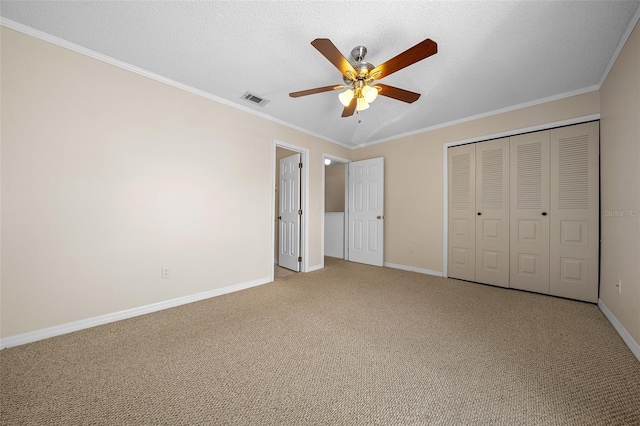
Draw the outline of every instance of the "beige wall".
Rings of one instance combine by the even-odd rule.
[[[325,212],[344,212],[345,206],[345,164],[335,162],[325,167]]]
[[[636,342],[640,343],[640,168],[640,29],[637,24],[635,29],[626,43],[600,90],[601,102],[601,264],[600,299],[633,337]],[[622,279],[622,293],[616,286]]]
[[[321,265],[322,183],[323,153],[350,158],[349,150],[295,130],[3,27],[1,35],[2,151],[1,165],[2,207],[1,334],[2,338],[229,286],[268,279],[273,258],[272,231],[274,139],[309,149],[309,184],[310,212],[309,265]],[[171,267],[172,278],[160,280],[160,267]]]
[[[436,272],[443,271],[443,144],[465,140],[595,114],[599,113],[599,97],[597,91],[584,94],[525,108],[418,134],[355,150],[352,159],[357,160],[378,157],[385,157],[385,262],[425,269]],[[408,252],[411,245],[414,253]]]

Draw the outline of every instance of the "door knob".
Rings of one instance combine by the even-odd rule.
[[[280,216],[278,216],[278,219],[280,220],[283,218]]]
[[[477,215],[480,216],[481,214],[481,212],[478,212]]]
[[[542,212],[542,215],[545,216],[547,215],[547,212]]]
[[[377,219],[383,219],[383,216],[377,216]]]

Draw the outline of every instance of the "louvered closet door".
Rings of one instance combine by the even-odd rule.
[[[476,278],[477,282],[505,287],[509,287],[509,142],[509,138],[495,140],[476,144]]]
[[[590,302],[597,302],[598,296],[599,184],[599,123],[594,122],[551,130],[551,208],[550,225],[551,229],[550,254],[550,294]]]
[[[475,277],[475,165],[475,145],[471,144],[448,148],[448,248],[448,268],[447,273],[448,277],[474,281]]]
[[[548,294],[549,289],[549,138],[549,130],[510,137],[510,188],[510,287],[530,291]]]

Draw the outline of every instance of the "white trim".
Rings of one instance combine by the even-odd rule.
[[[329,142],[352,150],[446,127],[524,108],[598,90],[634,27],[640,15],[640,8],[632,19],[619,46],[601,80],[600,84],[500,109],[428,127],[365,143],[355,146],[341,142],[311,131],[261,112],[176,81],[119,60],[57,37],[0,16],[0,25],[86,56],[146,77],[205,98],[282,125]]]
[[[447,270],[448,272],[448,157],[447,148],[445,145],[443,148],[443,248],[442,246],[443,254],[443,277],[448,277]]]
[[[324,159],[328,157],[324,153],[321,160],[322,161],[321,168],[322,166],[321,183],[322,190],[321,195],[321,199],[322,207],[321,211],[322,215],[321,224],[321,228],[320,232],[321,236],[321,267],[324,268],[325,246],[325,237],[324,239],[325,231],[326,199],[325,191],[326,179],[326,167],[324,163]]]
[[[322,264],[319,264],[311,266],[308,268],[307,272],[311,272],[319,270],[324,268],[323,262]],[[324,256],[323,257],[324,259]]]
[[[454,146],[494,139],[532,132],[536,131],[577,124],[598,120],[600,119],[600,113],[577,117],[569,119],[538,125],[492,134],[472,138],[453,142],[445,143],[444,146],[446,148]]]
[[[602,86],[618,57],[640,18],[640,8],[639,6],[635,13],[631,19],[621,39],[605,70],[602,75],[598,84],[598,89]]]
[[[256,280],[224,287],[191,295],[126,310],[98,316],[55,326],[13,336],[8,337],[0,340],[0,349],[17,346],[89,328],[114,322],[150,313],[159,311],[202,300],[234,292],[243,290],[268,283],[272,281],[267,277]]]
[[[126,70],[208,99],[276,123],[343,147],[352,149],[354,145],[349,145],[308,130],[293,124],[273,117],[267,114],[239,104],[185,84],[165,77],[92,50],[60,38],[35,29],[3,17],[0,17],[0,25],[75,52]]]
[[[166,84],[202,97],[248,113],[332,143],[352,150],[438,129],[455,125],[520,109],[599,90],[614,63],[640,17],[640,9],[638,9],[628,25],[627,29],[599,83],[599,84],[556,95],[503,108],[480,114],[459,119],[365,143],[355,146],[335,140],[293,124],[273,117],[264,113],[193,87],[151,72],[60,38],[0,16],[0,25],[86,56]]]
[[[407,271],[436,276],[440,277],[444,276],[442,272],[410,266],[392,263],[384,262],[383,265],[385,267]]]
[[[443,144],[443,239],[443,276],[447,278],[448,258],[448,163],[447,148],[460,145],[505,137],[542,130],[588,122],[600,119],[600,113],[589,115],[533,126],[492,134],[472,138]]]
[[[563,99],[599,90],[600,86],[596,85],[540,99],[519,104],[463,118],[427,127],[385,138],[361,144],[351,149],[355,149],[365,147],[398,139],[447,127],[453,126],[463,123],[493,116],[514,111],[533,106]]]
[[[272,166],[271,171],[271,194],[270,203],[271,207],[270,211],[271,223],[271,241],[270,248],[271,252],[270,255],[273,255],[275,251],[275,238],[276,226],[275,222],[276,218],[275,212],[276,204],[276,197],[280,197],[276,190],[276,164],[276,145],[272,143],[271,156],[271,160],[270,162]],[[276,255],[274,262],[270,267],[270,277],[273,282],[275,279],[275,275],[276,265],[279,265],[279,260]],[[275,254],[279,255],[279,251]]]
[[[302,195],[301,206],[303,211],[302,218],[302,229],[301,236],[302,240],[300,257],[302,255],[303,261],[299,272],[309,272],[309,209],[310,205],[309,196],[309,178],[310,160],[309,149],[288,143],[277,139],[273,139],[272,148],[271,173],[272,189],[271,212],[272,235],[271,236],[271,250],[274,250],[275,244],[275,186],[276,164],[276,148],[279,147],[300,153],[303,166],[301,176],[301,187],[303,190]]]
[[[349,196],[350,187],[349,182],[349,162],[344,163],[345,170],[344,171],[345,174],[344,191],[345,198],[344,203],[344,223],[343,227],[344,237],[344,248],[343,259],[348,261],[349,255]]]
[[[348,163],[352,161],[352,160],[347,159],[329,154],[323,153],[323,162],[325,158],[331,159],[333,161],[341,163]]]
[[[625,328],[607,307],[600,298],[598,301],[598,306],[605,316],[610,322],[623,340],[637,359],[640,361],[640,346],[629,333]]]

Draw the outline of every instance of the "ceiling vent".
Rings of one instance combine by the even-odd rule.
[[[242,96],[242,98],[250,102],[257,104],[261,106],[265,106],[270,101],[266,99],[260,97],[249,92],[245,92]]]

